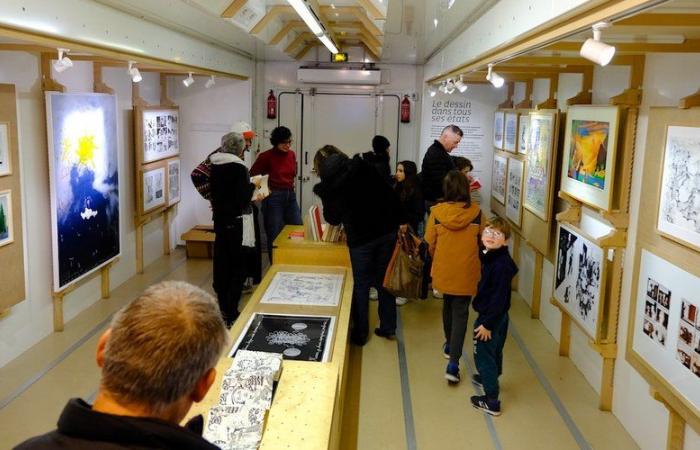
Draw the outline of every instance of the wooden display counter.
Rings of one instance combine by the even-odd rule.
[[[342,415],[345,398],[349,352],[349,328],[353,281],[351,269],[344,267],[274,264],[268,271],[229,332],[232,345],[245,330],[246,324],[254,313],[269,313],[311,315],[330,315],[336,318],[331,344],[330,360],[326,363],[284,360],[282,372],[267,419],[260,449],[338,449],[341,441]],[[290,272],[342,274],[344,279],[338,307],[271,304],[259,303],[277,272]],[[217,365],[217,379],[205,399],[200,403],[193,406],[185,421],[197,414],[202,414],[207,419],[208,410],[219,403],[220,390],[223,376],[233,361],[228,355],[230,346]]]
[[[349,249],[345,243],[338,243],[322,242],[305,239],[290,239],[289,237],[291,232],[304,232],[304,226],[300,225],[286,225],[273,243],[273,263],[278,264],[292,264],[328,266],[337,266],[350,267],[350,262]]]

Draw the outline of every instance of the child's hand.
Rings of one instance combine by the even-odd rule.
[[[475,334],[475,339],[483,341],[489,341],[491,338],[491,331],[487,329],[482,325],[480,325],[474,330]]]

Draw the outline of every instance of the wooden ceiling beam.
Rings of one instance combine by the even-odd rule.
[[[614,27],[623,26],[655,26],[678,27],[695,27],[700,26],[700,14],[686,14],[642,13],[613,23]]]
[[[512,65],[516,64],[533,65],[546,65],[550,66],[569,65],[585,66],[590,65],[594,65],[594,63],[584,58],[580,57],[545,56],[523,56],[508,61],[504,64]],[[634,62],[634,55],[616,55],[610,63],[610,65],[632,65]]]
[[[356,36],[346,37],[343,39],[341,39],[341,42],[354,41],[358,41],[369,49],[370,49],[373,55],[381,55],[381,48],[373,45],[362,36]]]
[[[638,53],[695,53],[700,52],[700,39],[689,39],[684,42],[679,44],[657,43],[645,43],[641,42],[635,43],[616,43],[612,44],[616,47],[617,52]],[[546,50],[559,51],[578,51],[583,43],[579,42],[565,41],[552,44],[544,49]]]
[[[339,39],[364,39],[370,46],[381,48],[383,44],[375,37],[363,32],[357,33],[342,33],[342,32],[338,34]]]
[[[386,18],[385,14],[374,4],[372,0],[357,0],[360,5],[366,10],[370,17],[371,17],[375,20],[385,20]]]
[[[329,6],[321,6],[321,10],[326,14],[332,13],[335,14],[352,15],[362,23],[373,36],[383,36],[383,33],[367,15],[364,9],[360,7],[337,7],[334,9]]]
[[[285,48],[285,53],[290,53],[294,51],[299,45],[306,41],[311,40],[316,40],[317,38],[310,32],[304,32],[298,34],[296,38]]]
[[[318,45],[319,45],[320,41],[316,43],[310,42],[312,43],[307,43],[301,50],[294,55],[294,59],[298,60],[302,59],[310,50]]]
[[[280,5],[276,5],[271,7],[266,13],[260,21],[251,29],[250,34],[257,34],[263,31],[266,26],[273,20],[282,14],[286,14],[294,11],[291,6]]]
[[[233,0],[230,4],[221,14],[221,18],[231,18],[235,16],[242,7],[246,4],[247,0]]]
[[[373,49],[362,42],[360,42],[360,47],[364,49],[365,52],[369,54],[370,57],[377,63],[380,59],[379,53],[377,52]]]
[[[279,30],[268,44],[271,45],[276,45],[285,37],[291,32],[298,28],[306,27],[306,25],[303,21],[300,20],[296,21],[289,21]]]

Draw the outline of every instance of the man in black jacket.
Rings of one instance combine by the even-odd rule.
[[[69,400],[58,421],[58,429],[20,444],[15,450],[84,449],[116,450],[123,449],[174,449],[215,450],[219,448],[201,437],[203,422],[200,415],[183,428],[179,424],[186,416],[192,404],[203,399],[216,379],[216,365],[227,343],[227,333],[215,300],[201,289],[183,282],[169,281],[151,287],[117,313],[110,327],[99,339],[97,350],[97,363],[101,368],[101,383],[93,406],[78,398]]]
[[[372,140],[372,151],[363,153],[362,158],[375,168],[380,175],[388,184],[393,185],[393,179],[391,175],[390,156],[390,143],[388,139],[381,135],[376,135]]]
[[[443,180],[449,171],[456,169],[455,165],[449,154],[457,147],[462,138],[463,134],[462,130],[455,125],[448,125],[442,131],[440,136],[428,149],[423,159],[421,169],[421,175],[423,194],[426,204],[426,212],[429,213],[432,206],[443,196],[442,189]]]

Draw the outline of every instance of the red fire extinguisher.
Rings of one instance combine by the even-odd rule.
[[[276,98],[272,90],[271,89],[267,98],[267,118],[270,119],[276,119],[277,115],[277,103]]]
[[[400,114],[400,121],[403,123],[409,123],[410,121],[410,101],[408,97],[408,95],[404,95],[404,97],[401,103]]]

